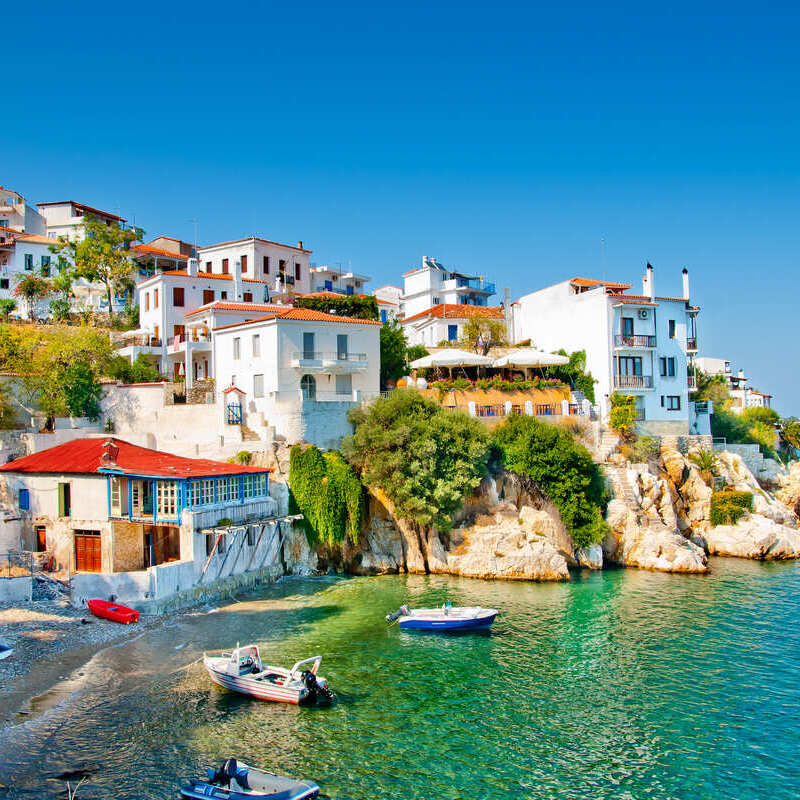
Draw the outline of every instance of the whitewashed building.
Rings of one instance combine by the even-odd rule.
[[[56,258],[50,251],[51,241],[41,234],[23,234],[7,228],[0,228],[0,297],[13,299],[18,303],[14,314],[23,318],[47,316],[50,300],[43,300],[35,307],[33,315],[23,299],[14,297],[14,289],[23,276],[32,274],[45,277],[50,276]]]
[[[690,368],[698,347],[696,318],[699,310],[690,300],[688,270],[683,271],[682,297],[656,295],[653,268],[648,263],[641,296],[629,294],[630,284],[579,278],[573,278],[526,295],[512,305],[512,322],[515,342],[530,339],[535,347],[549,352],[563,348],[569,352],[585,350],[587,358],[587,368],[596,380],[595,394],[603,418],[608,418],[609,399],[615,391],[635,396],[640,430],[655,435],[707,434],[709,430],[708,407],[690,402]]]
[[[27,203],[24,197],[17,192],[0,186],[0,228],[5,228],[13,230],[19,233],[23,233],[46,236],[46,221],[42,214],[33,206]]]
[[[489,297],[496,293],[495,283],[485,281],[482,277],[469,275],[440,264],[435,257],[423,256],[421,265],[403,274],[404,286],[400,301],[400,313],[406,317],[414,316],[440,304],[487,306]]]
[[[385,323],[390,319],[399,319],[401,316],[400,310],[401,298],[403,290],[399,287],[391,285],[387,285],[376,288],[373,293],[379,306],[379,311],[381,322]]]
[[[311,292],[321,292],[325,291],[345,295],[353,295],[364,294],[366,285],[372,280],[370,276],[352,270],[323,265],[310,267],[311,279]]]
[[[704,356],[700,356],[695,359],[696,368],[707,374],[723,376],[726,380],[731,398],[731,410],[738,414],[748,408],[771,408],[772,395],[754,389],[748,386],[749,381],[743,369],[733,372],[730,360]]]
[[[434,347],[444,344],[454,344],[461,338],[465,324],[471,317],[482,317],[503,321],[505,315],[502,307],[462,305],[444,303],[436,305],[416,314],[403,316],[399,320],[409,345],[423,345],[427,347]]]
[[[87,214],[108,225],[119,225],[124,226],[126,220],[118,215],[108,212],[74,201],[55,201],[49,202],[37,203],[40,213],[44,217],[46,226],[46,235],[52,239],[57,239],[62,236],[71,241],[82,241],[85,235],[85,225]]]

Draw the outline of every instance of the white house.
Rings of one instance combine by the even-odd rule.
[[[400,312],[407,318],[425,311],[436,305],[442,304],[487,306],[489,297],[496,292],[495,284],[486,281],[481,277],[468,275],[440,264],[435,257],[423,256],[421,266],[404,273],[404,287],[400,302]]]
[[[47,230],[46,235],[52,239],[57,239],[62,236],[73,241],[81,241],[85,235],[85,224],[87,214],[108,225],[124,225],[126,220],[118,215],[108,212],[74,201],[55,201],[51,202],[36,203],[41,214],[44,218]]]
[[[731,410],[735,413],[740,413],[748,408],[771,408],[772,394],[760,392],[748,386],[749,380],[741,369],[734,373],[729,360],[704,356],[700,356],[695,359],[696,368],[709,375],[720,375],[725,377],[732,401]]]
[[[16,315],[29,319],[31,314],[24,300],[14,297],[14,288],[21,277],[27,274],[34,274],[45,277],[49,276],[55,258],[48,249],[53,242],[46,237],[38,234],[22,234],[7,228],[0,228],[0,298],[11,298],[17,301]],[[49,305],[49,301],[42,301],[37,308],[37,316],[45,314]]]
[[[18,232],[45,236],[46,232],[46,223],[44,218],[35,207],[27,203],[24,197],[17,192],[0,186],[0,228],[8,228]]]
[[[237,261],[241,266],[241,274],[243,278],[256,280],[269,284],[272,292],[278,294],[305,294],[310,291],[311,281],[309,259],[312,251],[304,248],[301,240],[295,246],[281,244],[257,237],[248,237],[242,239],[214,244],[197,249],[201,270],[206,273],[220,275],[231,275]]]
[[[391,285],[386,285],[377,288],[373,293],[378,303],[381,322],[385,323],[390,319],[399,319],[401,315],[400,312],[400,301],[402,294],[402,288]]]
[[[338,447],[341,437],[350,434],[352,429],[347,419],[347,412],[362,400],[375,398],[380,390],[380,322],[332,315],[308,309],[277,307],[272,311],[252,321],[218,327],[213,332],[213,357],[217,391],[226,387],[230,420],[234,425],[239,417],[244,424],[255,417],[252,427],[273,426],[276,433],[291,442],[304,440],[325,447]]]
[[[563,348],[569,352],[586,350],[588,369],[596,380],[595,395],[603,417],[608,416],[610,396],[617,391],[633,395],[636,400],[640,431],[655,434],[708,433],[708,416],[697,417],[695,405],[689,401],[689,375],[691,363],[697,351],[696,318],[699,310],[690,300],[688,270],[683,271],[683,297],[656,296],[653,269],[648,263],[641,296],[629,294],[630,284],[574,278],[524,296],[512,306],[514,339],[518,342],[528,339],[540,350],[551,351]]]
[[[504,309],[500,307],[464,305],[441,303],[416,314],[402,316],[399,321],[405,333],[409,345],[439,346],[442,342],[455,343],[460,339],[466,322],[473,317],[483,317],[502,321],[505,317]]]
[[[366,284],[372,280],[370,276],[347,269],[337,268],[324,265],[322,266],[310,266],[311,280],[311,292],[327,291],[345,295],[352,295],[363,294]]]

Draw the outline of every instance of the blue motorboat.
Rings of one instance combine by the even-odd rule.
[[[397,611],[386,616],[387,622],[397,622],[402,629],[411,630],[422,630],[446,632],[458,632],[487,629],[491,626],[499,610],[479,607],[455,607],[446,602],[441,608],[412,609],[404,605]]]
[[[182,797],[195,799],[212,798],[216,800],[305,800],[319,797],[319,786],[309,780],[298,780],[278,775],[249,766],[232,758],[227,758],[219,769],[210,768],[205,779],[194,778],[180,790]]]

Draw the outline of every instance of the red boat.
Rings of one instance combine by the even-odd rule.
[[[127,624],[138,621],[141,612],[122,605],[98,599],[92,599],[87,602],[88,609],[96,616],[120,623]]]

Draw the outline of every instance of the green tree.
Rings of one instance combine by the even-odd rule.
[[[0,316],[7,321],[11,313],[15,310],[17,305],[15,300],[11,298],[0,298]]]
[[[14,291],[15,296],[24,300],[28,317],[35,320],[35,313],[37,304],[53,293],[52,284],[46,279],[32,273],[22,276],[17,282]]]
[[[17,413],[13,403],[10,389],[6,386],[0,383],[0,429],[8,430],[14,428],[16,421]]]
[[[360,295],[350,295],[318,296],[309,295],[296,298],[295,307],[306,308],[327,313],[333,313],[337,315],[369,320],[379,320],[379,312],[376,298],[372,296]]]
[[[344,455],[360,474],[362,483],[371,488],[382,490],[394,505],[396,515],[422,528],[433,526],[442,531],[450,530],[452,515],[461,505],[465,496],[476,488],[487,471],[488,449],[488,434],[480,422],[463,414],[446,411],[414,390],[401,389],[362,408],[354,409],[349,416],[355,427],[354,435],[343,442]]]
[[[761,407],[751,407],[743,410],[740,417],[745,424],[750,425],[758,422],[775,427],[780,421],[780,416],[774,409]]]
[[[407,347],[406,354],[406,359],[409,364],[414,361],[429,355],[429,351],[422,345],[412,345]]]
[[[569,358],[569,363],[565,365],[548,367],[545,371],[545,377],[559,380],[578,391],[582,392],[591,403],[596,403],[594,386],[595,380],[590,372],[586,371],[586,353],[584,349],[570,353],[563,349],[559,349],[558,354]]]
[[[800,452],[800,420],[792,418],[781,419],[779,426],[779,431],[782,441],[786,446]]]
[[[132,364],[127,358],[120,356],[114,356],[110,361],[106,374],[113,379],[126,383],[141,383],[158,381],[161,375],[156,367],[140,352]]]
[[[696,369],[696,389],[694,393],[695,400],[702,401],[711,401],[714,405],[714,409],[728,409],[731,404],[731,399],[729,391],[727,378],[722,375],[711,375],[706,373],[699,369]]]
[[[602,473],[586,448],[576,442],[568,431],[558,426],[548,424],[533,417],[513,416],[495,430],[493,441],[502,454],[503,461],[507,469],[527,478],[555,504],[576,546],[586,546],[601,541],[607,529],[603,516],[607,498],[607,491]]]
[[[636,406],[635,399],[632,395],[624,395],[618,392],[614,392],[609,399],[611,406],[609,417],[609,423],[612,429],[618,433],[622,439],[631,440],[635,437]]]
[[[389,383],[395,381],[404,375],[407,370],[407,362],[406,358],[407,344],[403,329],[394,319],[390,319],[380,328],[380,380],[381,388],[385,389]]]
[[[87,213],[84,224],[85,236],[81,241],[74,241],[61,237],[54,249],[60,255],[74,264],[74,270],[69,270],[69,275],[102,284],[106,291],[109,310],[109,314],[113,319],[113,294],[132,289],[134,281],[133,274],[131,244],[141,239],[144,233],[143,229],[134,227],[126,228],[116,224],[108,225]]]
[[[463,347],[469,349],[486,356],[492,347],[507,345],[506,326],[504,320],[485,317],[476,315],[469,317],[462,327],[461,338],[459,344]]]
[[[100,400],[102,396],[102,387],[91,365],[85,362],[80,362],[71,365],[64,370],[63,377],[64,398],[66,407],[70,415],[76,417],[87,417],[94,422],[100,417]]]

